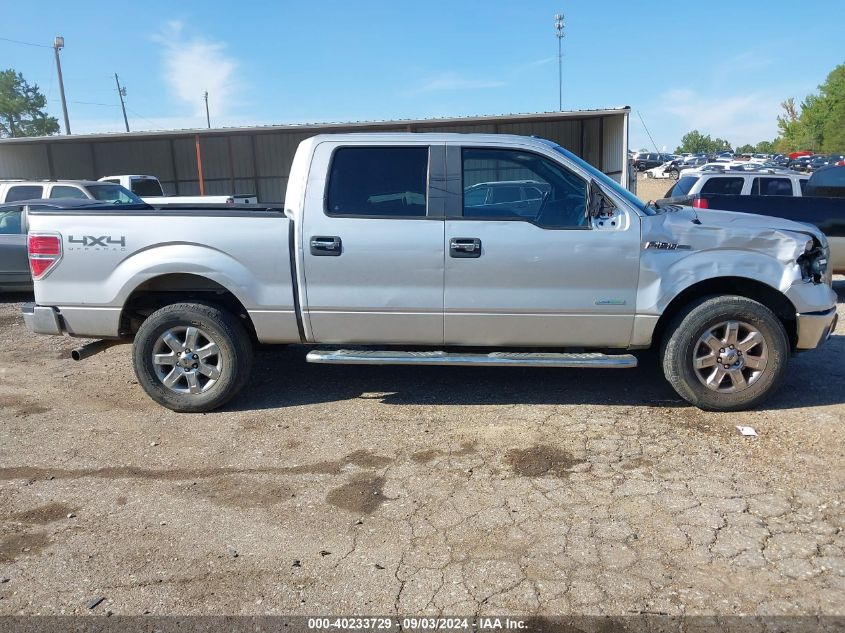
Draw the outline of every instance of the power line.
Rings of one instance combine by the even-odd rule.
[[[150,123],[158,129],[165,129],[165,127],[141,115],[127,106],[127,110],[137,117],[142,119]]]
[[[111,108],[120,107],[116,104],[110,104],[94,102],[81,101],[69,100],[68,103],[85,105],[89,105],[107,107],[113,107]],[[49,101],[55,102],[59,102],[59,99],[52,99]]]
[[[642,116],[638,109],[637,113],[646,132],[654,147],[656,152],[659,153],[659,152],[658,148],[645,123]]]
[[[53,48],[53,46],[34,43],[17,40],[12,39],[8,38],[0,37],[0,40],[12,43],[36,47],[47,48]]]

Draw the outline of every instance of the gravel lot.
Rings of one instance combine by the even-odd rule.
[[[825,348],[795,357],[785,384],[764,410],[739,414],[707,414],[680,403],[648,356],[630,372],[446,368],[336,367],[307,365],[302,347],[260,351],[251,388],[226,410],[204,415],[178,415],[154,405],[136,384],[126,345],[76,364],[66,358],[77,340],[30,335],[19,316],[19,296],[0,298],[0,579],[0,614],[193,614],[566,614],[695,613],[845,614],[845,506],[843,502],[845,305],[840,304],[840,328]],[[758,439],[738,436],[736,424],[754,426]],[[85,604],[99,595],[106,599],[90,611]],[[836,290],[845,301],[845,281],[838,277]]]
[[[673,186],[676,181],[670,178],[664,179],[646,178],[643,174],[638,174],[637,179],[637,194],[639,198],[646,201],[659,199],[664,197],[667,191]]]

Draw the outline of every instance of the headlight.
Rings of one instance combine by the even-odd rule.
[[[804,253],[798,257],[797,262],[801,270],[802,278],[805,282],[822,283],[832,283],[832,276],[829,271],[829,248],[826,243],[819,243],[814,240],[809,240],[805,246]]]

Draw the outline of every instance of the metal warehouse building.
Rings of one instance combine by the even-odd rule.
[[[0,140],[0,179],[97,179],[106,175],[145,174],[157,176],[170,195],[226,194],[257,194],[260,202],[283,202],[292,158],[299,142],[318,133],[365,132],[444,132],[534,135],[557,142],[628,187],[627,155],[628,147],[629,107],[611,109],[477,117],[329,124],[310,124],[89,135],[59,136]]]

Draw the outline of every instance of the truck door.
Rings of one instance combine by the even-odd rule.
[[[442,187],[435,184],[443,179],[445,145],[422,142],[351,144],[335,139],[317,144],[308,175],[300,240],[300,256],[303,261],[306,305],[302,306],[307,339],[321,343],[345,343],[442,345],[443,341],[443,292],[444,232]]]
[[[586,214],[589,186],[588,175],[529,149],[506,149],[499,147],[464,147],[449,145],[447,151],[447,174],[451,192],[446,204],[444,324],[446,344],[488,346],[540,346],[548,348],[570,346],[627,347],[633,326],[640,253],[639,222],[631,210],[619,210],[601,224],[589,221]],[[507,204],[504,196],[496,203],[470,195],[483,182],[491,190],[507,190],[513,193],[513,204]],[[513,190],[518,187],[524,192],[518,198]]]

